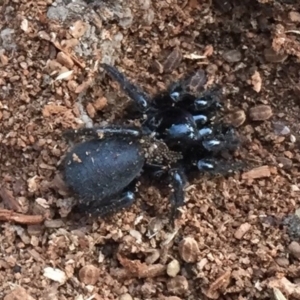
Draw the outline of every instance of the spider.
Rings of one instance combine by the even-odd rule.
[[[193,171],[204,172],[221,173],[229,169],[230,163],[224,160],[220,154],[224,149],[228,152],[236,150],[239,145],[239,140],[233,128],[212,121],[220,105],[218,98],[211,92],[205,93],[200,97],[191,93],[187,84],[189,80],[185,79],[172,84],[166,91],[160,93],[152,98],[126,78],[117,68],[107,64],[100,65],[111,78],[119,83],[122,89],[132,100],[140,116],[141,126],[118,125],[114,124],[103,127],[83,128],[76,130],[69,130],[64,135],[70,139],[84,136],[85,140],[74,146],[66,155],[63,161],[63,177],[66,184],[78,197],[80,211],[104,216],[115,212],[132,204],[135,198],[135,189],[138,178],[143,174],[147,173],[159,178],[167,178],[171,191],[171,217],[174,221],[178,216],[179,209],[184,203],[185,194],[183,189],[187,183],[187,175]]]

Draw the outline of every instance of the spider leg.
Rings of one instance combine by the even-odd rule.
[[[206,115],[202,114],[196,114],[198,115],[193,115],[193,118],[195,122],[198,125],[196,126],[203,125],[208,122],[208,117]]]
[[[114,67],[110,65],[106,64],[101,64],[100,66],[108,73],[111,78],[118,82],[123,90],[136,104],[141,112],[145,112],[149,107],[149,99],[150,97],[138,87],[136,86],[132,83],[119,71]]]
[[[202,140],[202,144],[205,149],[210,152],[218,153],[222,151],[222,150],[226,150],[233,151],[237,149],[240,144],[240,142],[233,128],[229,127],[221,127],[222,132],[219,132],[218,128],[215,132],[212,128],[210,136],[208,133],[210,128],[202,128],[202,135],[204,135],[204,139]]]
[[[170,186],[171,184],[173,194],[172,194],[170,199],[171,205],[171,218],[173,222],[178,216],[178,212],[179,214],[178,208],[182,206],[184,203],[185,194],[184,191],[184,187],[186,183],[186,178],[184,173],[179,169],[172,169],[169,174],[170,176]]]
[[[81,202],[77,207],[77,211],[80,212],[84,212],[94,216],[104,217],[105,216],[110,215],[124,208],[131,206],[135,199],[135,196],[133,192],[129,191],[126,191],[112,199],[106,201],[99,204],[97,201],[95,201],[88,203]]]
[[[243,169],[246,165],[246,163],[231,161],[226,160],[222,159],[202,159],[197,162],[197,166],[200,172],[205,172],[209,173],[213,175],[227,175],[236,171]]]
[[[142,129],[138,128],[128,128],[120,126],[105,126],[107,127],[82,128],[74,130],[68,130],[64,133],[64,137],[69,140],[73,140],[77,137],[82,136],[100,139],[107,137],[128,137],[137,138],[142,137],[143,133]]]
[[[219,101],[213,97],[210,97],[206,98],[205,96],[202,98],[196,98],[193,103],[192,107],[193,111],[198,112],[202,112],[215,111],[222,107]]]

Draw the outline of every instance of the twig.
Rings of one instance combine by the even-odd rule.
[[[2,209],[0,209],[0,221],[10,221],[22,224],[32,225],[41,223],[44,219],[44,217],[40,215],[26,215],[19,213],[14,212],[10,210]]]

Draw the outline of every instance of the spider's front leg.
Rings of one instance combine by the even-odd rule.
[[[213,175],[220,175],[224,176],[240,170],[246,167],[246,163],[231,161],[230,161],[218,158],[214,159],[209,158],[211,159],[202,159],[200,160],[196,163],[198,168],[200,172],[204,172],[209,173]]]
[[[209,90],[201,94],[195,95],[189,91],[189,86],[186,86],[186,82],[178,82],[171,85],[169,89],[169,96],[174,105],[185,109],[192,113],[198,114],[201,113],[208,116],[210,115],[222,107],[220,100],[220,90],[215,88],[214,90]]]
[[[101,64],[100,66],[105,70],[110,77],[119,83],[121,87],[128,96],[134,101],[141,112],[145,112],[149,107],[149,99],[150,97],[138,87],[132,83],[119,71],[114,67],[110,65],[106,64]]]
[[[203,136],[202,143],[202,145],[206,150],[215,154],[220,152],[224,150],[229,151],[234,151],[239,147],[240,143],[240,141],[233,127],[229,126],[219,125],[218,126],[214,126],[205,130],[207,134]],[[205,133],[204,128],[202,130],[204,134]]]

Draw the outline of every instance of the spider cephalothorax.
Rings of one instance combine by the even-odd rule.
[[[130,205],[134,199],[135,180],[145,171],[168,176],[172,190],[171,202],[172,206],[172,217],[176,216],[177,208],[184,204],[184,186],[186,182],[186,174],[192,171],[221,172],[228,169],[229,164],[221,158],[220,153],[225,150],[230,152],[238,147],[239,142],[234,130],[223,124],[212,121],[220,105],[218,98],[207,92],[200,96],[189,91],[186,80],[171,85],[169,89],[157,95],[152,98],[125,78],[125,76],[114,67],[106,64],[100,66],[115,80],[119,83],[124,91],[134,102],[141,115],[140,121],[142,125],[138,127],[114,125],[94,128],[84,128],[70,132],[68,134],[88,137],[89,139],[76,145],[65,157],[63,165],[64,180],[70,188],[78,195],[82,209],[102,215],[109,213]]]

